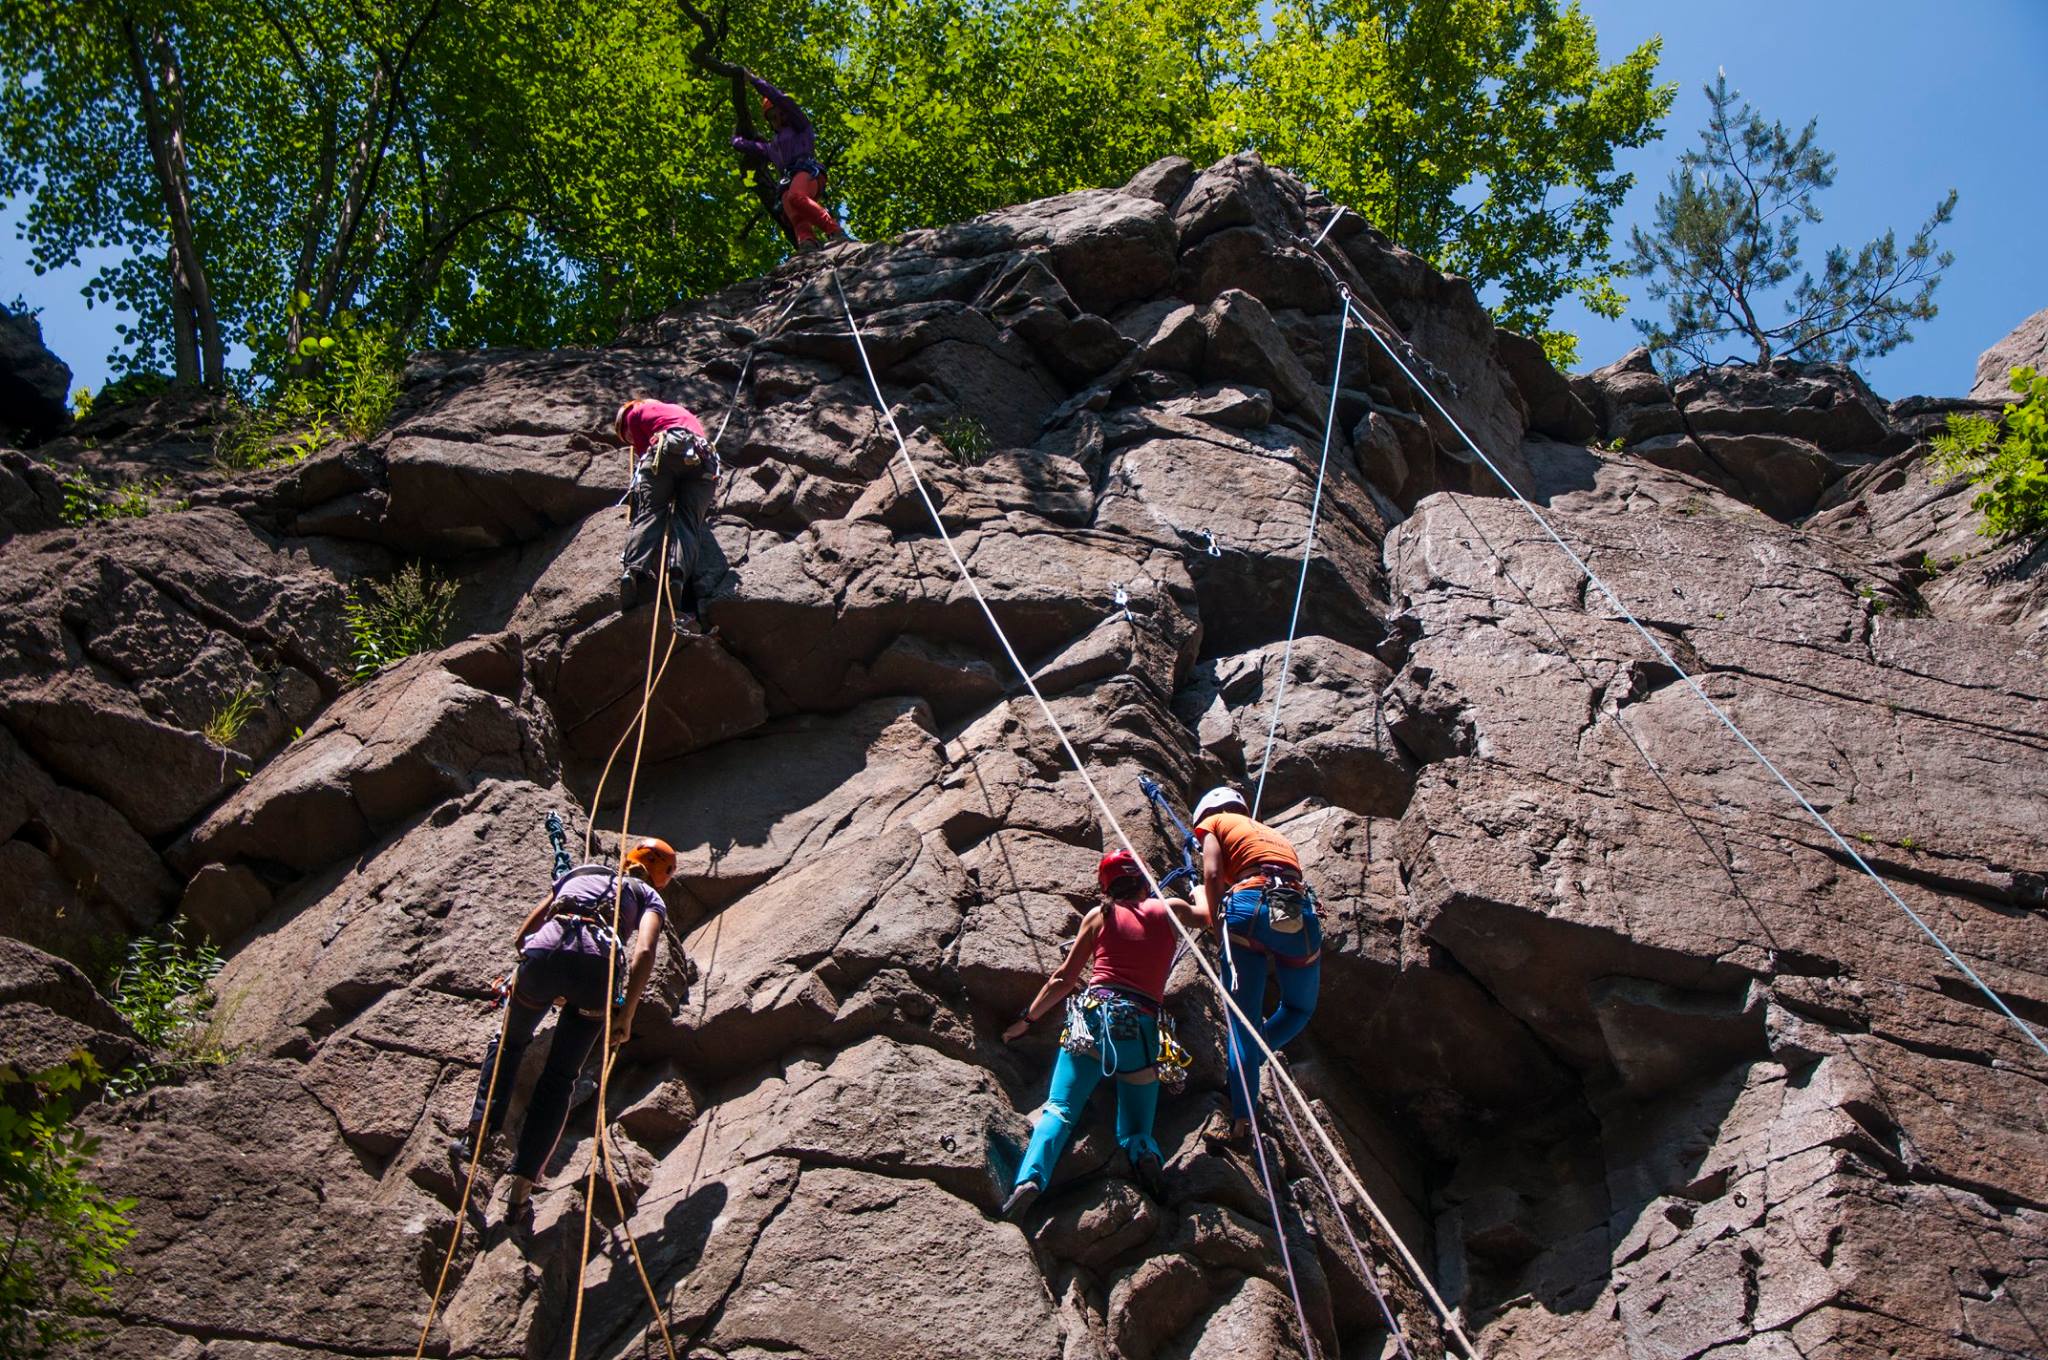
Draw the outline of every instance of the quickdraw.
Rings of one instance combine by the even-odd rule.
[[[1104,1011],[1104,1024],[1114,1044],[1120,1036],[1134,1043],[1138,1039],[1137,1017],[1144,1013],[1134,1000],[1103,988],[1069,994],[1065,1004],[1065,1018],[1059,1041],[1061,1049],[1077,1057],[1101,1057],[1100,1046],[1088,1014],[1092,1011]],[[1158,1080],[1169,1092],[1177,1092],[1184,1086],[1193,1058],[1178,1041],[1173,1019],[1163,1008],[1153,1015],[1160,1042],[1154,1065]]]

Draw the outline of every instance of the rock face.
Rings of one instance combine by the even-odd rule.
[[[37,443],[63,429],[70,421],[70,369],[44,346],[40,324],[34,315],[18,315],[0,307],[0,438]]]
[[[22,533],[0,547],[9,644],[0,686],[0,849],[31,910],[5,913],[0,1000],[16,1062],[85,1041],[118,1058],[129,1040],[75,968],[175,908],[227,948],[215,1015],[232,1063],[93,1113],[107,1186],[141,1200],[114,1328],[84,1353],[214,1360],[411,1353],[456,1215],[445,1143],[467,1115],[514,926],[547,887],[546,810],[604,854],[626,819],[678,847],[670,942],[611,1083],[612,1190],[597,1190],[597,1249],[578,1271],[595,1103],[576,1109],[524,1243],[465,1231],[427,1344],[434,1354],[541,1357],[665,1354],[626,1231],[681,1353],[724,1358],[1130,1360],[1393,1355],[1376,1289],[1420,1356],[1447,1349],[1420,1289],[1357,1205],[1334,1206],[1276,1107],[1265,1112],[1296,1304],[1256,1160],[1207,1150],[1196,1129],[1223,1101],[1217,1004],[1185,960],[1169,996],[1195,1067],[1159,1118],[1170,1186],[1142,1192],[1097,1113],[1024,1224],[994,1216],[1055,1052],[1051,1023],[1012,1047],[999,1033],[1063,954],[1110,833],[959,578],[872,398],[833,285],[835,270],[940,519],[1106,799],[1155,864],[1175,856],[1136,779],[1150,773],[1178,796],[1265,773],[1264,813],[1299,846],[1326,919],[1322,1006],[1286,1057],[1361,1179],[1490,1357],[1817,1357],[2038,1355],[2048,1298],[2048,1064],[1962,981],[1552,544],[1365,334],[1338,335],[1341,286],[1557,530],[1900,894],[2031,1020],[2048,1018],[2040,600],[1962,572],[1930,584],[1905,555],[1974,525],[1949,491],[1910,485],[1929,412],[1883,405],[1838,369],[1705,374],[1669,387],[1638,357],[1568,382],[1525,339],[1496,333],[1472,294],[1348,214],[1311,250],[1331,206],[1247,156],[1204,169],[1166,160],[1131,181],[811,260],[663,316],[597,352],[422,356],[391,430],[137,524]],[[723,417],[750,345],[702,588],[717,637],[671,643],[650,609],[616,609],[624,461],[599,435],[620,393],[652,389]],[[460,585],[453,645],[350,686],[344,586],[421,556]],[[1334,420],[1297,642],[1286,645],[1326,425]],[[206,735],[221,695],[254,685],[265,697],[226,748]]]
[[[2031,367],[2037,370],[2048,369],[2048,307],[2026,318],[2006,336],[1979,357],[1973,386],[1968,394],[1970,399],[1998,402],[2013,399],[2009,372],[2016,367]]]
[[[1647,349],[1637,348],[1614,363],[1574,381],[1573,390],[1594,415],[1601,440],[1651,462],[1710,483],[1780,519],[1793,521],[1811,512],[1824,491],[1848,473],[1904,449],[1910,440],[1892,427],[1886,408],[1853,371],[1837,366],[1776,361],[1766,369],[1736,366],[1703,369],[1669,383],[1656,372]]]

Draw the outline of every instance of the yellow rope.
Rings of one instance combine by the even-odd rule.
[[[594,1150],[585,1189],[585,1206],[576,1277],[579,1281],[572,1321],[569,1360],[575,1360],[580,1348],[580,1331],[585,1299],[581,1281],[589,1253],[597,1177],[603,1162],[602,1149],[611,1066],[613,999],[622,944],[617,938],[624,875],[623,870],[613,878],[611,925],[614,947],[608,952],[607,983],[604,998],[603,1055],[597,1095],[595,1137],[598,1147]],[[663,564],[663,593],[652,613],[642,703],[636,725],[634,752],[629,768],[627,792],[621,815],[619,846],[622,865],[626,847],[656,669],[654,655],[661,619],[661,604],[668,601],[668,574],[665,568],[669,536],[665,528],[658,561]]]
[[[612,1160],[611,1139],[600,1120],[599,1148],[604,1160],[605,1177],[612,1194],[623,1232],[642,1285],[658,1324],[670,1360],[678,1360],[666,1317],[631,1231]]]
[[[503,1003],[504,1015],[493,1052],[491,1070],[486,1082],[484,1105],[485,1118],[472,1138],[473,1145],[462,1192],[456,1211],[449,1244],[440,1268],[429,1309],[416,1348],[414,1360],[421,1359],[444,1292],[450,1268],[462,1235],[464,1222],[487,1134],[490,1110],[501,1065],[513,1001],[509,992]]]

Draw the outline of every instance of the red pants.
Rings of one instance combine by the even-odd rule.
[[[819,179],[808,171],[797,171],[781,201],[782,210],[791,227],[797,244],[801,245],[819,236],[838,236],[844,233],[833,217],[817,200]]]

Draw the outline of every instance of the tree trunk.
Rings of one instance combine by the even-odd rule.
[[[193,227],[189,191],[189,171],[184,145],[182,80],[174,52],[165,33],[151,33],[148,54],[132,20],[120,20],[132,82],[136,88],[144,128],[171,229],[170,261],[174,332],[178,346],[178,383],[219,387],[225,379],[225,356],[215,309]],[[187,336],[196,333],[196,342],[188,359]],[[153,76],[149,65],[153,55],[158,72]]]
[[[170,309],[173,333],[174,370],[178,384],[184,386],[200,385],[200,361],[189,291],[185,285],[182,266],[177,251],[167,250],[165,258],[166,277],[171,299]]]
[[[322,130],[320,177],[313,200],[309,208],[299,255],[293,270],[286,342],[291,357],[288,363],[294,372],[302,369],[297,347],[304,336],[304,309],[298,305],[298,295],[305,292],[309,297],[321,239],[324,235],[334,187],[337,165],[337,137],[335,124],[339,111],[331,106]]]
[[[310,311],[324,323],[353,299],[356,282],[367,276],[385,236],[381,226],[373,232],[365,256],[351,264],[348,258],[375,197],[383,163],[405,102],[404,82],[422,40],[437,20],[442,0],[432,0],[393,60],[380,57],[353,150],[336,236]]]

